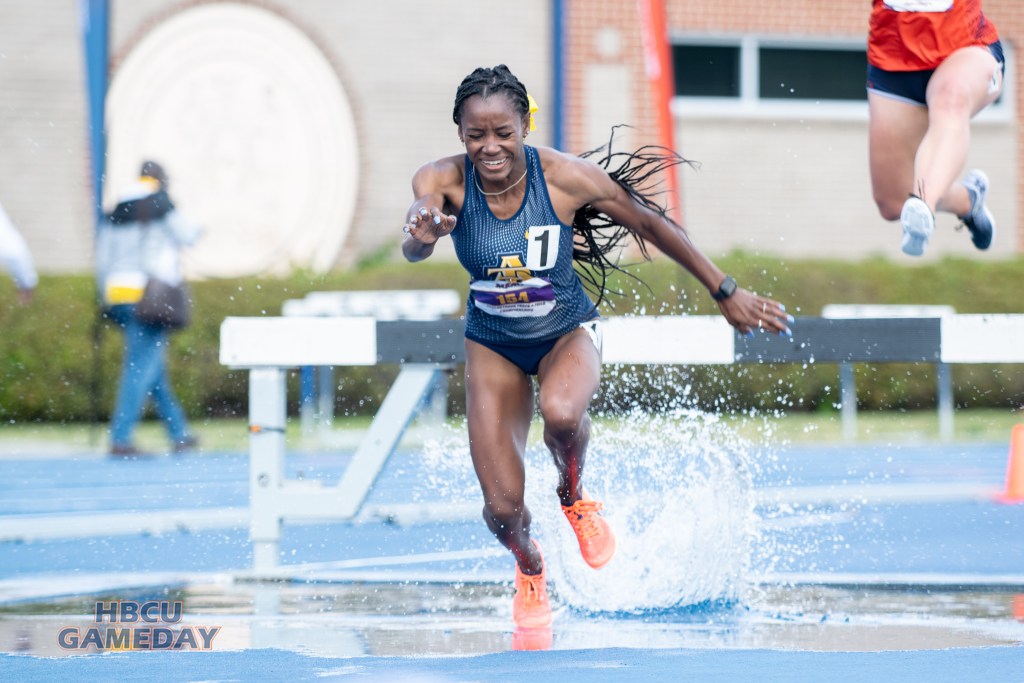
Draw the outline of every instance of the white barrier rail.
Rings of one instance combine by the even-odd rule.
[[[355,518],[382,467],[399,442],[406,428],[444,378],[444,372],[463,360],[463,325],[460,320],[412,321],[379,321],[369,317],[226,318],[221,327],[220,361],[225,365],[250,371],[250,533],[254,546],[254,567],[263,570],[278,564],[281,523],[287,519],[349,520]],[[605,320],[604,364],[670,364],[911,362],[936,363],[1024,363],[1024,315],[952,315],[939,318],[799,318],[792,327],[793,338],[762,335],[749,339],[738,334],[719,316],[609,318]],[[324,486],[318,482],[289,480],[284,477],[285,370],[308,365],[371,365],[379,363],[400,363],[401,370],[338,486]]]

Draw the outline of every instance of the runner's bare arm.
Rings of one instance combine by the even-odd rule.
[[[461,157],[450,157],[426,164],[418,169],[413,177],[412,186],[415,199],[409,208],[403,230],[405,237],[402,247],[405,258],[412,262],[428,258],[433,252],[437,240],[450,233],[455,228],[457,208],[461,203],[461,192],[462,174],[457,161],[461,161]]]
[[[558,196],[569,201],[572,211],[586,204],[590,204],[652,244],[686,269],[710,292],[717,292],[726,275],[692,242],[681,227],[634,200],[606,171],[589,161],[567,155],[560,155],[560,159],[552,165],[549,181],[558,188]],[[755,295],[743,289],[739,289],[730,297],[718,302],[722,314],[739,332],[748,333],[758,329],[783,334],[790,334],[786,324],[790,319],[782,305],[773,300]]]

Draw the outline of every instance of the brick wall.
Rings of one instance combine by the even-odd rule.
[[[544,119],[551,114],[551,8],[549,2],[464,4],[398,0],[383,2],[340,2],[336,0],[253,0],[247,4],[263,7],[292,23],[318,46],[335,70],[356,118],[360,162],[359,199],[353,225],[338,261],[344,266],[378,250],[399,250],[403,215],[411,200],[410,177],[422,162],[461,151],[451,114],[455,91],[461,79],[475,67],[505,63],[523,80],[541,104],[541,126],[531,140],[550,145],[552,128]],[[93,259],[84,73],[77,3],[2,2],[0,12],[0,200],[26,236],[41,272],[89,272]],[[118,66],[147,33],[171,15],[210,0],[111,0],[111,50],[114,79]],[[188,175],[190,169],[174,169],[180,175]]]
[[[1016,192],[1019,216],[1024,216],[1024,144],[1020,132],[1020,123],[1024,118],[1024,3],[1019,0],[987,0],[984,4],[986,14],[998,26],[1002,43],[1012,45],[1015,49],[1015,60],[1013,66],[1016,110],[1018,123],[1015,144],[1018,170]],[[1016,226],[1017,248],[1018,252],[1024,252],[1024,221],[1019,220]]]
[[[550,100],[551,67],[550,9],[547,2],[519,4],[485,3],[468,12],[458,3],[427,3],[416,0],[352,3],[329,0],[294,0],[287,2],[253,2],[288,20],[309,36],[334,67],[352,107],[358,130],[361,175],[357,210],[346,245],[338,259],[343,267],[379,249],[397,249],[403,215],[411,200],[410,177],[422,163],[461,150],[450,112],[456,88],[461,79],[476,67],[507,63],[543,105]],[[117,0],[113,40],[115,59],[165,15],[204,0],[186,2]],[[540,144],[550,144],[550,128],[542,125],[535,138]],[[447,243],[438,255],[451,256]],[[488,32],[486,40],[472,37]]]
[[[360,162],[359,203],[348,243],[338,262],[344,265],[378,249],[397,248],[399,222],[410,199],[409,176],[425,160],[460,151],[449,111],[457,82],[474,67],[506,62],[520,76],[541,104],[538,144],[551,142],[551,2],[461,4],[399,0],[357,3],[328,0],[253,1],[292,22],[319,46],[337,73],[357,120]],[[726,121],[689,115],[677,118],[675,134],[681,152],[703,162],[703,170],[679,173],[687,225],[712,252],[754,247],[789,255],[826,250],[838,257],[858,257],[877,251],[898,258],[898,230],[876,216],[867,177],[866,124],[862,121],[777,121],[737,118]],[[84,76],[77,3],[5,3],[0,7],[0,200],[24,233],[42,272],[87,271],[91,266],[92,239]],[[566,0],[565,148],[575,153],[605,143],[608,123],[631,123],[630,143],[657,143],[656,121],[642,63],[636,0]],[[869,0],[667,0],[670,31],[855,38],[866,34]],[[1024,250],[1024,148],[1017,124],[975,124],[970,161],[991,170],[993,207],[1000,222],[1000,238],[989,259]],[[112,0],[112,56],[119,61],[152,28],[171,14],[206,0]],[[1017,121],[1024,111],[1024,1],[985,0],[986,11],[1015,50],[1014,79]],[[960,236],[944,229],[936,253],[976,254]]]
[[[75,3],[60,3],[63,11],[43,10],[39,3],[0,2],[0,201],[26,239],[38,268],[44,271],[78,270],[91,259],[92,231],[88,174],[88,139],[81,44]]]

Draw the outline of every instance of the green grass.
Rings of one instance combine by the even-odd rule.
[[[814,414],[798,413],[778,416],[751,413],[726,415],[724,419],[745,439],[756,442],[768,438],[779,444],[824,444],[850,442],[844,437],[841,416],[837,413]],[[33,423],[16,424],[0,426],[0,456],[21,453],[103,452],[107,446],[106,425]],[[855,443],[878,444],[941,443],[938,417],[936,411],[870,411],[857,414]],[[958,410],[954,416],[954,441],[964,443],[1007,443],[1013,425],[1024,422],[1024,411],[991,409]],[[319,438],[319,434],[303,435],[298,418],[289,419],[286,428],[286,441],[290,446],[315,449],[332,448],[350,450],[370,424],[370,417],[345,417],[336,419],[326,439]],[[221,452],[244,452],[248,446],[247,421],[236,418],[194,420],[193,427],[204,449]],[[150,420],[142,423],[137,431],[137,442],[144,449],[154,452],[166,452],[167,440],[159,423]],[[604,429],[613,428],[624,417],[595,417]],[[541,431],[538,419],[531,430],[531,443],[540,444]],[[451,421],[457,430],[462,428],[462,419],[456,418]],[[415,423],[411,441],[416,442]]]
[[[941,442],[939,420],[937,411],[867,411],[858,413],[856,421],[856,436],[854,441],[858,443],[894,443]],[[769,421],[775,438],[781,442],[799,444],[845,442],[840,413],[814,414],[804,413],[777,418],[731,417],[740,433],[748,439],[760,438],[765,418]],[[1024,421],[1024,412],[994,409],[957,410],[954,414],[953,442],[1008,442],[1012,426]]]
[[[837,413],[795,413],[776,416],[764,413],[728,414],[723,419],[745,439],[755,442],[770,438],[777,444],[819,444],[842,443],[885,444],[942,443],[938,414],[934,411],[864,411],[857,414],[855,436],[850,440],[844,435],[841,415]],[[1012,426],[1024,421],[1024,411],[1013,411],[994,409],[974,409],[955,411],[952,441],[960,443],[991,443],[1008,442]],[[608,418],[609,426],[614,427],[615,421],[626,418]]]

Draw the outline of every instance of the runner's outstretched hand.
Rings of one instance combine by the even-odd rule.
[[[786,336],[793,336],[788,326],[794,322],[794,318],[786,312],[784,305],[772,299],[756,295],[739,287],[732,296],[718,303],[721,312],[728,322],[741,333],[750,336],[756,331],[766,332]]]
[[[403,227],[403,231],[406,235],[406,239],[412,238],[424,244],[435,244],[440,237],[450,234],[456,225],[457,219],[455,215],[447,215],[441,212],[436,206],[428,210],[426,207],[421,207],[418,212],[411,213],[408,221]]]

